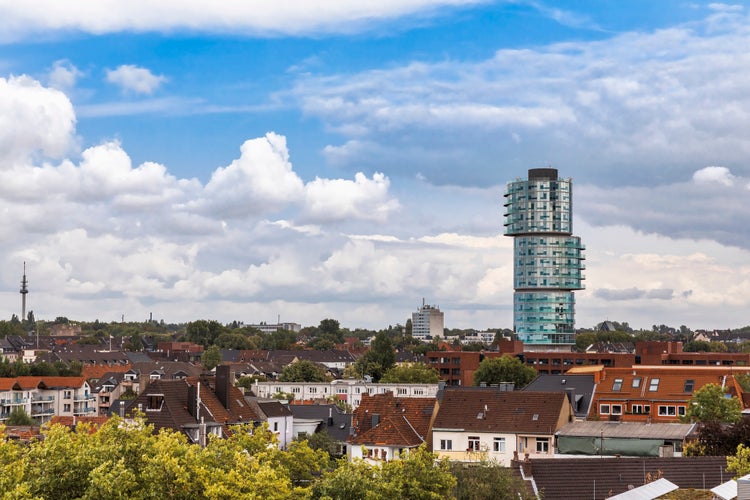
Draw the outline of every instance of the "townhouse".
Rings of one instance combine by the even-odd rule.
[[[21,409],[37,423],[42,424],[50,421],[53,416],[67,416],[71,417],[92,416],[98,413],[96,399],[87,380],[83,377],[44,377],[25,376],[13,378],[0,378],[0,423],[7,421],[12,411],[17,408]]]
[[[433,450],[439,457],[461,462],[476,462],[489,460],[508,467],[514,458],[530,455],[536,457],[553,455],[555,432],[574,419],[574,413],[567,394],[560,392],[534,392],[500,391],[496,388],[447,388],[438,402],[437,413],[431,431]]]

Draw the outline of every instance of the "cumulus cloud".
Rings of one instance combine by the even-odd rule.
[[[336,0],[321,0],[311,3],[304,0],[292,0],[279,4],[260,2],[218,2],[208,6],[201,0],[173,0],[154,3],[143,0],[134,0],[125,3],[109,0],[94,3],[78,1],[67,2],[63,10],[55,0],[33,0],[28,2],[8,2],[0,8],[0,32],[5,40],[18,39],[42,30],[49,32],[55,30],[65,31],[76,30],[98,34],[125,31],[171,31],[185,29],[207,32],[254,34],[285,34],[300,35],[320,32],[349,33],[361,31],[381,21],[408,15],[434,15],[439,9],[469,6],[485,2],[481,0],[362,0],[355,2],[343,2]]]
[[[106,70],[106,78],[107,82],[117,85],[124,91],[131,92],[138,94],[145,94],[150,95],[156,90],[167,80],[165,76],[161,75],[154,75],[149,69],[140,67],[133,65],[122,65],[113,70]]]
[[[399,202],[388,194],[389,179],[382,174],[376,172],[370,180],[363,173],[356,173],[354,181],[339,179],[323,179],[317,178],[305,186],[305,217],[315,221],[343,220],[348,218],[367,219],[382,222],[386,221],[391,213],[399,208]]]
[[[71,150],[75,145],[74,136],[76,119],[71,103],[62,92],[44,87],[38,82],[27,76],[0,78],[0,169],[6,169],[14,165],[27,160],[32,156],[40,154],[47,157],[58,158]]]
[[[67,60],[66,59],[55,61],[48,75],[48,85],[52,88],[64,91],[69,91],[75,87],[77,81],[83,74],[77,67]]]
[[[726,186],[732,186],[734,182],[734,177],[728,168],[716,166],[711,166],[698,170],[693,175],[693,181],[699,184],[704,183],[717,183]]]

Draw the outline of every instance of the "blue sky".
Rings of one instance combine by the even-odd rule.
[[[9,316],[20,308],[17,287],[23,260],[27,262],[31,289],[28,299],[38,318],[116,319],[156,317],[175,322],[203,318],[252,322],[282,319],[310,325],[330,316],[353,328],[403,323],[423,298],[445,310],[447,327],[512,327],[511,240],[502,236],[502,193],[507,182],[548,164],[574,180],[574,228],[588,246],[586,290],[577,294],[577,325],[589,327],[606,318],[645,328],[661,323],[705,329],[746,326],[750,286],[748,218],[750,87],[748,4],[663,1],[585,1],[573,2],[425,0],[207,3],[198,1],[65,3],[0,1],[0,204],[4,217],[0,313]]]

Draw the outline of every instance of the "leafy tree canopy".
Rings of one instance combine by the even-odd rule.
[[[713,422],[736,423],[740,421],[742,413],[742,407],[740,401],[735,397],[729,397],[719,385],[715,384],[708,384],[696,391],[688,406],[688,409],[683,420],[687,422]]]
[[[492,384],[498,384],[504,382],[510,382],[514,383],[517,389],[524,387],[536,377],[536,371],[531,367],[524,365],[516,356],[504,355],[499,357],[487,358],[481,361],[474,375],[474,385],[480,385],[481,383]]]
[[[284,367],[278,379],[283,382],[324,382],[330,380],[324,368],[319,365],[308,360],[300,360]]]
[[[212,345],[204,351],[201,357],[201,364],[203,365],[204,369],[208,371],[212,370],[222,362],[220,348],[216,345]]]
[[[416,363],[410,363],[393,367],[386,371],[380,381],[383,383],[437,383],[439,380],[439,374],[437,370],[423,363],[418,362]]]

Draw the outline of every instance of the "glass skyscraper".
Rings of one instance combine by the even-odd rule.
[[[584,249],[579,237],[572,235],[572,182],[570,178],[564,179],[558,178],[558,170],[548,167],[528,170],[528,180],[518,179],[508,183],[505,195],[505,235],[514,238],[514,329],[519,339],[526,344],[567,346],[574,344],[575,290],[583,289]]]

